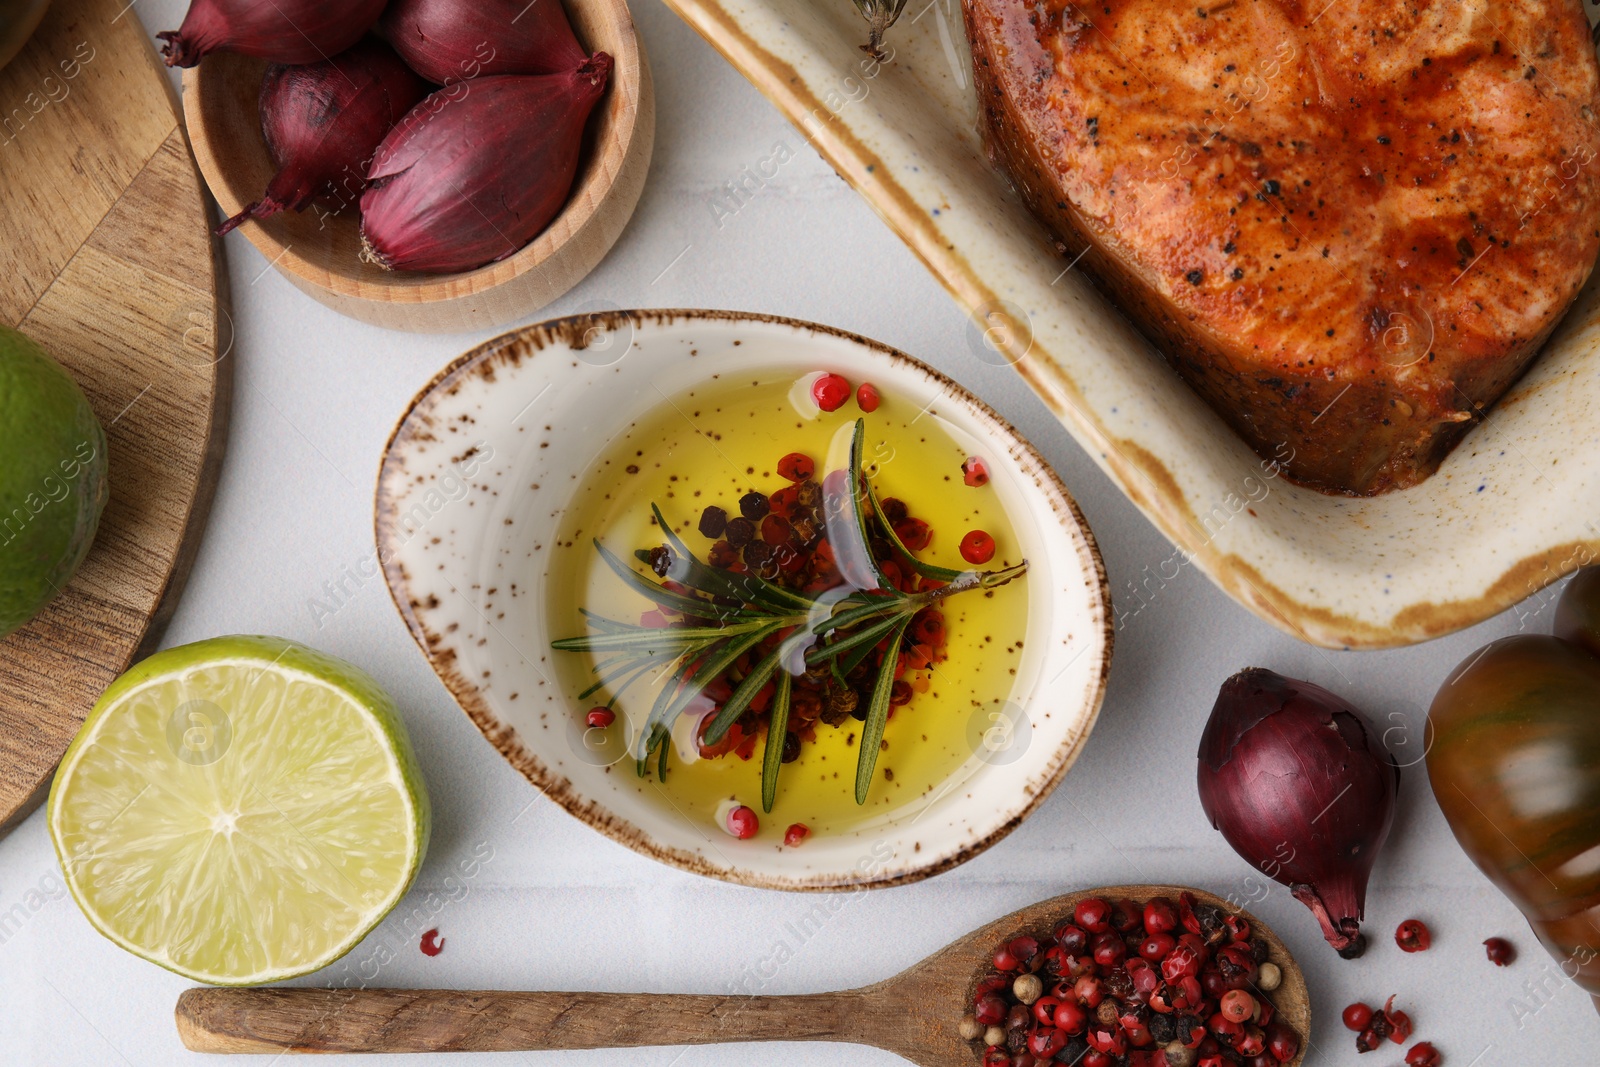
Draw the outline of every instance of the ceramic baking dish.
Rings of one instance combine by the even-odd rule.
[[[959,0],[911,0],[889,39],[893,56],[881,64],[862,53],[865,24],[849,0],[665,0],[775,103],[972,313],[975,358],[1010,362],[1129,497],[1175,544],[1173,553],[1113,582],[1120,615],[1135,612],[1187,566],[1197,566],[1240,604],[1301,639],[1332,647],[1371,648],[1412,644],[1474,624],[1525,598],[1600,552],[1600,376],[1590,357],[1600,340],[1599,297],[1592,283],[1529,373],[1476,427],[1431,480],[1411,490],[1371,499],[1326,496],[1290,485],[1248,448],[1168,369],[1158,353],[1075,272],[983,155]]]

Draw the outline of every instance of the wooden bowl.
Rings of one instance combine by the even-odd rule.
[[[569,202],[545,231],[513,257],[469,272],[445,275],[386,271],[360,259],[359,219],[353,205],[330,217],[315,209],[246,222],[240,229],[274,267],[302,291],[339,312],[378,326],[420,332],[460,332],[490,327],[527,316],[570,290],[598,264],[621,234],[641,195],[654,141],[654,98],[649,68],[625,0],[565,0],[576,35],[589,51],[606,51],[615,61],[611,84],[590,122],[584,155]],[[215,53],[184,73],[184,111],[198,166],[226,217],[259,198],[275,171],[260,128],[258,102],[265,62],[240,55]]]

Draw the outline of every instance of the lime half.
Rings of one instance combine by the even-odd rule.
[[[315,971],[344,955],[398,903],[419,871],[429,836],[430,808],[418,766],[392,701],[367,674],[346,663],[291,642],[265,637],[223,637],[158,653],[124,674],[102,696],[60,765],[49,796],[48,822],[69,889],[99,932],[134,954],[198,981],[230,985],[266,983]]]

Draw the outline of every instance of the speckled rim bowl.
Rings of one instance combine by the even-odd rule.
[[[1010,426],[957,384],[905,355],[860,337],[799,321],[722,312],[669,310],[588,315],[529,326],[490,341],[452,362],[412,403],[389,442],[378,481],[375,535],[389,588],[415,639],[463,710],[510,763],[571,814],[636,851],[693,872],[752,886],[799,890],[893,885],[918,880],[968,860],[1003,838],[1047,796],[1081,752],[1102,702],[1112,647],[1110,600],[1098,549],[1078,509],[1053,471]],[[1028,636],[1017,676],[1026,680],[1016,695],[1009,745],[978,745],[953,784],[855,831],[810,840],[799,850],[715,834],[637,790],[631,760],[601,757],[586,746],[574,700],[555,686],[542,566],[578,479],[615,435],[669,397],[723,372],[748,373],[754,364],[765,370],[836,371],[935,411],[982,446],[1030,569]]]

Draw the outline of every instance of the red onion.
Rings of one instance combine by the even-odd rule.
[[[325,60],[352,47],[376,22],[387,0],[193,0],[180,29],[159,34],[168,66],[192,67],[213,50],[235,52],[279,63],[300,64]]]
[[[1359,930],[1369,876],[1393,823],[1400,769],[1380,743],[1375,728],[1360,711],[1319,686],[1252,667],[1224,682],[1200,743],[1198,778],[1200,796],[1206,815],[1239,854],[1284,886],[1316,915],[1327,941],[1347,959],[1364,952],[1365,939]]]
[[[524,74],[550,74],[573,70],[588,57],[576,38],[560,0],[408,0],[391,0],[379,23],[379,30],[414,70],[436,84],[445,85],[483,75]]]
[[[362,197],[363,257],[388,269],[449,273],[473,269],[514,255],[545,228],[564,206],[576,174],[585,123],[604,91],[612,65],[611,56],[599,52],[575,70],[556,75],[483,77],[436,92],[407,115],[382,143],[369,173],[369,187]]]
[[[218,228],[218,235],[228,233],[249,218],[265,218],[287,209],[302,212],[317,196],[333,196],[340,207],[364,190],[366,171],[386,134],[427,94],[427,85],[383,42],[369,38],[333,59],[309,65],[271,65],[265,74],[260,100],[262,130],[277,171],[262,197]]]

